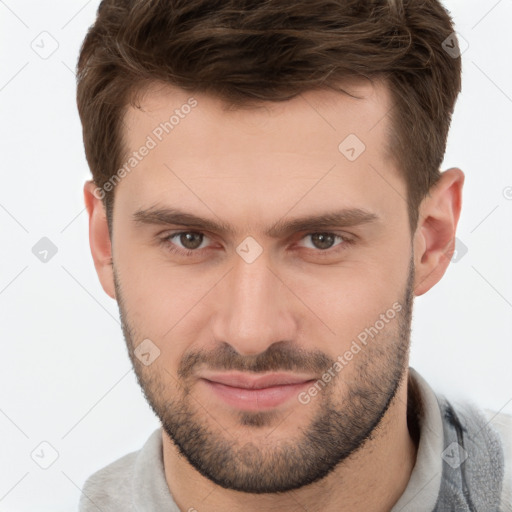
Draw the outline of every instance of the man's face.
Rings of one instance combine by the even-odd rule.
[[[260,109],[223,110],[220,100],[171,88],[151,89],[125,117],[125,140],[129,153],[138,152],[115,191],[112,249],[116,291],[125,337],[139,382],[169,437],[197,471],[224,487],[250,492],[278,492],[296,488],[320,479],[365,443],[384,415],[406,371],[412,303],[414,269],[407,212],[405,183],[386,155],[389,97],[384,85],[357,84],[350,89],[363,100],[333,92],[310,92],[285,103],[268,103]],[[228,229],[170,218],[178,211],[224,225]],[[345,218],[289,225],[292,220],[337,214],[345,210]]]

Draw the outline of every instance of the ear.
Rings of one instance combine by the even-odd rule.
[[[416,297],[424,294],[440,281],[450,262],[455,249],[455,239],[456,229],[460,214],[462,203],[462,190],[465,177],[462,171],[456,167],[442,173],[440,178],[420,205],[418,225],[414,238],[415,277],[414,290]]]
[[[111,297],[115,299],[115,292],[112,259],[112,249],[105,208],[98,192],[99,190],[93,181],[87,181],[84,186],[84,199],[89,218],[89,241],[95,268],[104,291]],[[103,190],[99,192],[103,195]]]

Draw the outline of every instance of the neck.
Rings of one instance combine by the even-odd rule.
[[[212,512],[220,510],[234,512],[242,509],[247,512],[275,511],[345,512],[362,509],[368,512],[389,512],[405,490],[415,463],[417,447],[410,434],[407,424],[407,377],[405,377],[391,405],[373,435],[359,450],[341,463],[328,475],[320,481],[290,492],[275,494],[251,494],[222,488],[197,472],[180,453],[163,430],[163,455],[166,481],[175,502],[182,511]]]

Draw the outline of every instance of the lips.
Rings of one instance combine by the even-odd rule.
[[[298,395],[303,388],[309,385],[314,379],[309,375],[303,375],[284,373],[276,373],[256,376],[241,372],[231,372],[227,373],[205,373],[201,375],[201,380],[210,392],[229,405],[238,409],[250,410],[254,411],[276,407],[284,403],[293,397]]]
[[[207,380],[228,386],[247,389],[261,389],[276,386],[292,385],[309,381],[314,377],[282,373],[278,373],[255,376],[251,376],[246,373],[238,372],[230,372],[232,373],[203,374],[202,377]]]

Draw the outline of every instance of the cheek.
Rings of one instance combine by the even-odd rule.
[[[353,262],[349,265],[322,269],[314,274],[295,276],[292,282],[294,292],[312,311],[303,306],[300,321],[303,341],[308,347],[322,350],[334,358],[343,353],[358,336],[365,337],[364,332],[377,324],[377,329],[381,334],[395,332],[398,328],[398,310],[403,308],[404,293],[408,274],[408,252],[405,250],[397,256],[392,250],[385,256],[382,251],[375,251],[374,257],[364,261]],[[385,316],[386,323],[382,324],[381,315]]]
[[[169,345],[168,340],[174,338],[176,332],[183,328],[186,323],[187,314],[205,293],[201,287],[195,286],[186,277],[185,273],[178,268],[171,266],[168,262],[164,262],[155,247],[138,246],[134,243],[130,243],[128,238],[119,236],[114,249],[114,264],[124,308],[129,323],[139,339],[133,341],[136,343],[148,338],[155,341],[162,350],[166,350]]]
[[[147,336],[151,335],[158,339],[166,339],[171,338],[185,326],[192,328],[189,318],[193,318],[193,311],[208,290],[207,279],[195,284],[178,272],[171,273],[163,268],[161,272],[148,270],[146,264],[146,268],[133,278],[128,276],[133,273],[127,273],[123,281],[123,299],[132,319],[136,322],[137,327],[140,333],[141,326],[145,331]]]
[[[339,286],[334,286],[337,282],[331,282],[331,286],[328,290],[324,287],[325,293],[321,295],[311,295],[305,296],[304,301],[313,304],[312,308],[322,323],[309,314],[305,323],[310,334],[309,338],[318,344],[319,339],[323,339],[325,346],[324,350],[330,354],[335,347],[338,355],[348,348],[351,342],[380,319],[380,315],[393,308],[393,304],[401,300],[400,293],[395,284],[394,288],[383,287],[381,282],[377,287],[374,280],[366,275],[359,279],[355,273],[350,276],[338,282]],[[393,321],[385,326],[386,330],[396,328]]]

